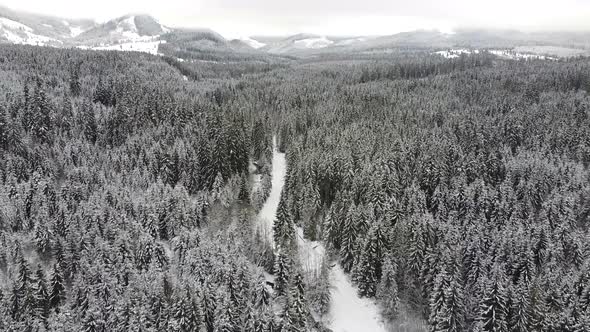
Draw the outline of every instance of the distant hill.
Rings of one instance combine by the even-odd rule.
[[[274,36],[251,36],[229,41],[219,34],[209,29],[197,29],[171,28],[163,25],[155,18],[148,15],[130,14],[99,24],[91,20],[77,20],[47,16],[15,11],[4,7],[0,7],[0,43],[8,43],[60,47],[77,47],[86,49],[136,51],[169,55],[174,57],[207,60],[222,59],[231,59],[237,56],[231,54],[268,54],[280,56],[304,56],[317,54],[350,52],[369,53],[386,53],[396,49],[448,50],[453,49],[497,49],[556,56],[590,55],[590,32],[542,32],[528,33],[512,30],[461,29],[449,34],[431,30],[419,30],[384,36],[327,36],[306,33],[280,37]],[[214,53],[226,53],[221,58]]]
[[[80,44],[89,45],[108,44],[129,42],[150,41],[155,39],[162,35],[172,30],[162,25],[153,17],[146,15],[127,15],[109,21],[84,32],[75,37],[75,41]]]
[[[92,29],[96,24],[93,20],[78,20],[39,15],[23,12],[18,12],[5,7],[0,7],[0,42],[20,44],[59,46],[66,44],[68,40],[87,30]]]

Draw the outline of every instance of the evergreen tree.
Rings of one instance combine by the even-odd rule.
[[[94,144],[98,137],[98,127],[94,109],[92,105],[88,102],[84,103],[82,108],[79,112],[79,116],[80,118],[79,122],[81,126],[84,137],[91,143]]]
[[[446,302],[446,311],[444,314],[445,320],[442,326],[444,331],[455,332],[459,332],[464,331],[465,325],[466,307],[465,309],[463,289],[459,276],[455,275],[452,280],[448,288],[444,290],[445,294],[444,294]]]
[[[355,225],[356,213],[356,208],[353,204],[349,209],[344,221],[344,225],[342,231],[342,239],[340,251],[341,264],[345,272],[350,272],[353,266],[355,257],[355,248],[357,236],[357,233]]]
[[[447,315],[451,312],[447,306],[448,303],[446,295],[450,292],[447,290],[451,287],[450,278],[445,268],[443,268],[435,278],[434,285],[430,295],[429,303],[430,311],[429,321],[430,327],[432,332],[446,331],[446,324],[450,321],[450,317]]]
[[[390,259],[385,259],[383,267],[383,274],[377,289],[377,296],[383,304],[383,312],[384,316],[390,319],[394,319],[397,317],[399,304],[398,289],[396,278],[397,269],[395,263]]]
[[[302,275],[298,272],[293,276],[293,281],[291,293],[290,310],[291,311],[290,316],[293,331],[306,331],[306,325],[307,315],[306,308],[307,306],[305,298],[305,288]]]
[[[238,198],[243,204],[250,204],[250,185],[248,180],[248,176],[246,174],[242,174],[240,178],[240,184]]]
[[[491,332],[501,332],[508,331],[508,327],[506,319],[507,317],[507,304],[506,291],[504,287],[504,281],[501,275],[498,275],[502,272],[495,272],[496,276],[488,284],[485,291],[484,296],[481,302],[481,320],[483,323],[483,330]]]
[[[40,265],[38,265],[36,273],[35,282],[36,282],[35,289],[35,316],[42,321],[46,321],[49,317],[50,301],[50,296],[46,281],[45,274]]]
[[[281,194],[276,214],[276,218],[273,224],[273,229],[274,241],[277,247],[288,249],[294,245],[295,237],[295,227],[287,206],[287,200],[285,190]]]
[[[39,82],[35,91],[33,106],[33,116],[31,120],[31,131],[35,140],[42,144],[50,143],[52,139],[52,131],[51,108],[46,93]]]
[[[510,299],[510,307],[508,311],[509,315],[509,319],[508,323],[511,332],[529,332],[530,321],[529,312],[530,314],[529,294],[528,290],[522,281],[521,283],[517,284],[515,289]]]
[[[288,286],[290,277],[290,272],[291,266],[290,259],[287,252],[280,250],[276,258],[275,263],[274,271],[275,275],[275,285],[274,285],[277,295],[286,295],[288,290]]]

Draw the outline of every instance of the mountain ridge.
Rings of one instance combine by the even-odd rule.
[[[72,19],[41,15],[27,12],[20,12],[0,5],[0,43],[7,43],[59,47],[75,47],[91,49],[141,51],[158,54],[161,44],[172,43],[165,48],[179,54],[187,50],[202,52],[219,51],[265,53],[284,55],[309,55],[336,52],[386,52],[391,49],[408,47],[440,50],[458,48],[507,48],[528,47],[535,52],[546,51],[553,47],[574,49],[573,54],[583,54],[590,55],[590,32],[543,32],[529,33],[512,30],[458,29],[453,34],[445,33],[435,30],[419,30],[379,36],[333,36],[309,33],[302,33],[286,36],[249,36],[231,40],[210,29],[180,28],[167,27],[152,16],[140,13],[128,14],[100,23],[87,19]]]

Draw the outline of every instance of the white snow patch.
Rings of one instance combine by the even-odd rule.
[[[304,238],[303,230],[300,226],[296,228],[299,258],[301,266],[304,272],[308,275],[318,275],[321,269],[324,257],[325,257],[325,249],[322,243],[318,241],[311,241]]]
[[[435,54],[441,55],[442,56],[446,58],[457,58],[463,54],[469,55],[470,54],[478,54],[479,50],[458,49],[453,49],[449,50],[444,50],[435,52]]]
[[[314,49],[323,48],[328,46],[334,43],[333,41],[328,39],[325,37],[319,37],[315,38],[310,38],[298,40],[294,42],[295,47]]]
[[[77,27],[69,26],[70,30],[70,35],[73,37],[75,37],[79,35],[84,32],[84,29],[80,28],[82,27]]]
[[[330,270],[330,279],[332,287],[331,296],[332,297],[329,315],[331,320],[330,328],[335,332],[363,332],[367,331],[376,332],[386,332],[385,327],[381,320],[378,307],[372,300],[359,297],[356,290],[340,266],[337,264]]]
[[[52,25],[43,23],[42,25],[49,28],[53,28],[53,26]]]
[[[158,48],[160,43],[165,43],[165,41],[139,41],[135,42],[129,42],[117,44],[96,46],[97,47],[79,46],[77,47],[81,49],[102,50],[127,51],[132,51],[148,53],[155,55],[158,55]]]
[[[526,53],[521,53],[511,50],[489,50],[490,53],[503,58],[515,60],[521,60],[519,59],[530,60],[557,60],[556,58],[542,55]]]
[[[188,77],[185,75],[183,75],[183,80],[188,81]]]
[[[248,45],[253,48],[256,49],[266,46],[266,44],[258,41],[249,37],[244,37],[240,38],[240,40]]]

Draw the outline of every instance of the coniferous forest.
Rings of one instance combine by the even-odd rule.
[[[359,296],[375,302],[389,331],[586,332],[590,327],[590,62],[588,58],[553,60],[506,60],[486,52],[446,59],[425,50],[402,49],[386,54],[324,54],[310,58],[247,57],[230,62],[190,61],[139,53],[2,45],[0,49],[0,331],[131,331],[284,332],[329,331],[331,270],[337,264],[351,280]],[[272,190],[273,154],[286,153],[286,174],[270,239],[257,226],[258,214]],[[315,266],[301,258],[297,244],[300,237],[323,244],[323,259]]]

